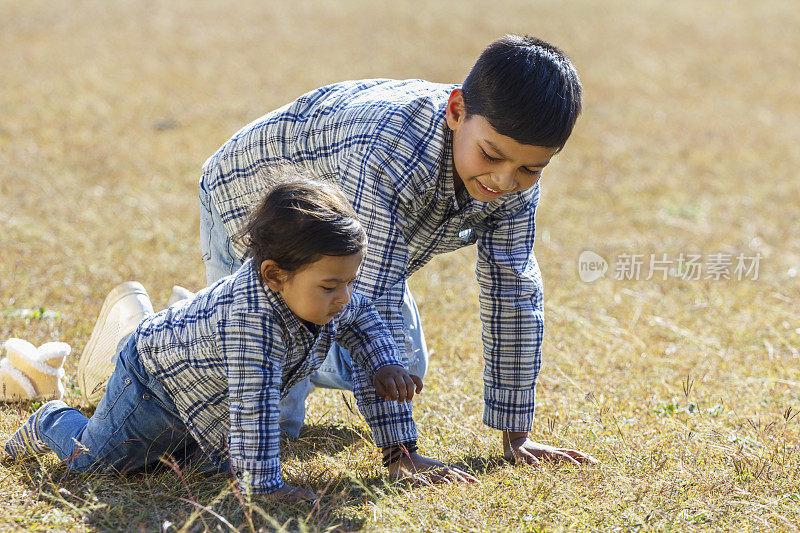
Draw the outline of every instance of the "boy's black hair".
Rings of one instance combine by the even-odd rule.
[[[353,209],[338,187],[333,183],[314,178],[288,167],[282,167],[273,171],[267,180],[270,185],[266,194],[256,207],[239,233],[239,237],[248,246],[248,255],[253,257],[253,266],[261,280],[261,264],[268,259],[275,261],[280,268],[289,272],[294,272],[326,255],[333,256],[344,256],[359,252],[365,248],[367,240],[366,234]]]
[[[581,111],[581,86],[576,69],[563,51],[548,43],[530,36],[506,35],[487,46],[480,56],[462,86],[467,116],[482,115],[496,131],[523,144],[539,146],[563,148]]]

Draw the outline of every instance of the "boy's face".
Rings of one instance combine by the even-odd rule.
[[[461,91],[457,89],[452,92],[447,105],[446,116],[447,124],[453,132],[453,154],[455,173],[455,184],[457,191],[462,185],[474,199],[484,202],[489,202],[504,195],[525,190],[534,186],[538,181],[543,169],[558,150],[557,148],[536,146],[522,144],[509,137],[497,133],[483,116],[474,115],[467,118],[463,98]]]
[[[271,289],[280,294],[291,311],[300,319],[319,325],[323,325],[329,322],[340,313],[350,300],[353,290],[353,285],[363,258],[363,251],[345,256],[323,256],[318,260],[292,273],[287,272],[279,268],[270,259],[261,264],[262,278]]]

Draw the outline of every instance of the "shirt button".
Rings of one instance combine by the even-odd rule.
[[[150,399],[150,395],[148,393],[144,393],[142,396],[142,399],[146,401],[149,401]]]

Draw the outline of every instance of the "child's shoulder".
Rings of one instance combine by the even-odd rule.
[[[357,118],[371,123],[396,117],[400,119],[411,120],[418,117],[426,120],[443,113],[449,94],[458,85],[435,83],[417,79],[398,80],[392,79],[365,79],[363,80],[352,80],[334,83],[306,93],[295,101],[291,108],[319,109],[328,116],[338,116],[340,120],[347,118]]]

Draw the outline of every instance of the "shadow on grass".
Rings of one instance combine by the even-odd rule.
[[[335,455],[357,444],[367,445],[363,434],[348,426],[336,426],[320,424],[306,424],[301,429],[299,439],[288,438],[284,436],[281,440],[281,449],[282,457],[302,459],[308,459],[319,454],[326,455]]]
[[[478,477],[493,473],[503,468],[508,467],[511,463],[501,456],[494,456],[490,457],[480,456],[467,456],[453,464]]]
[[[318,504],[286,505],[254,497],[250,502],[237,491],[232,477],[226,475],[204,478],[185,471],[174,471],[168,468],[149,469],[149,473],[117,474],[87,474],[70,472],[51,454],[39,458],[15,461],[6,456],[1,463],[4,470],[22,474],[22,482],[30,492],[31,499],[45,501],[59,509],[62,515],[98,531],[177,531],[189,524],[188,531],[278,530],[349,531],[362,529],[365,519],[360,509],[384,496],[383,492],[402,491],[401,484],[391,483],[383,476],[368,476],[325,470],[315,475],[305,475],[302,464],[297,475],[286,475],[286,482],[314,490],[320,497]],[[300,438],[282,445],[282,460],[294,457],[302,461],[321,455],[333,455],[364,443],[362,435],[354,429],[338,426],[313,425],[303,429]],[[14,525],[28,529],[52,530],[54,524],[20,519]]]

